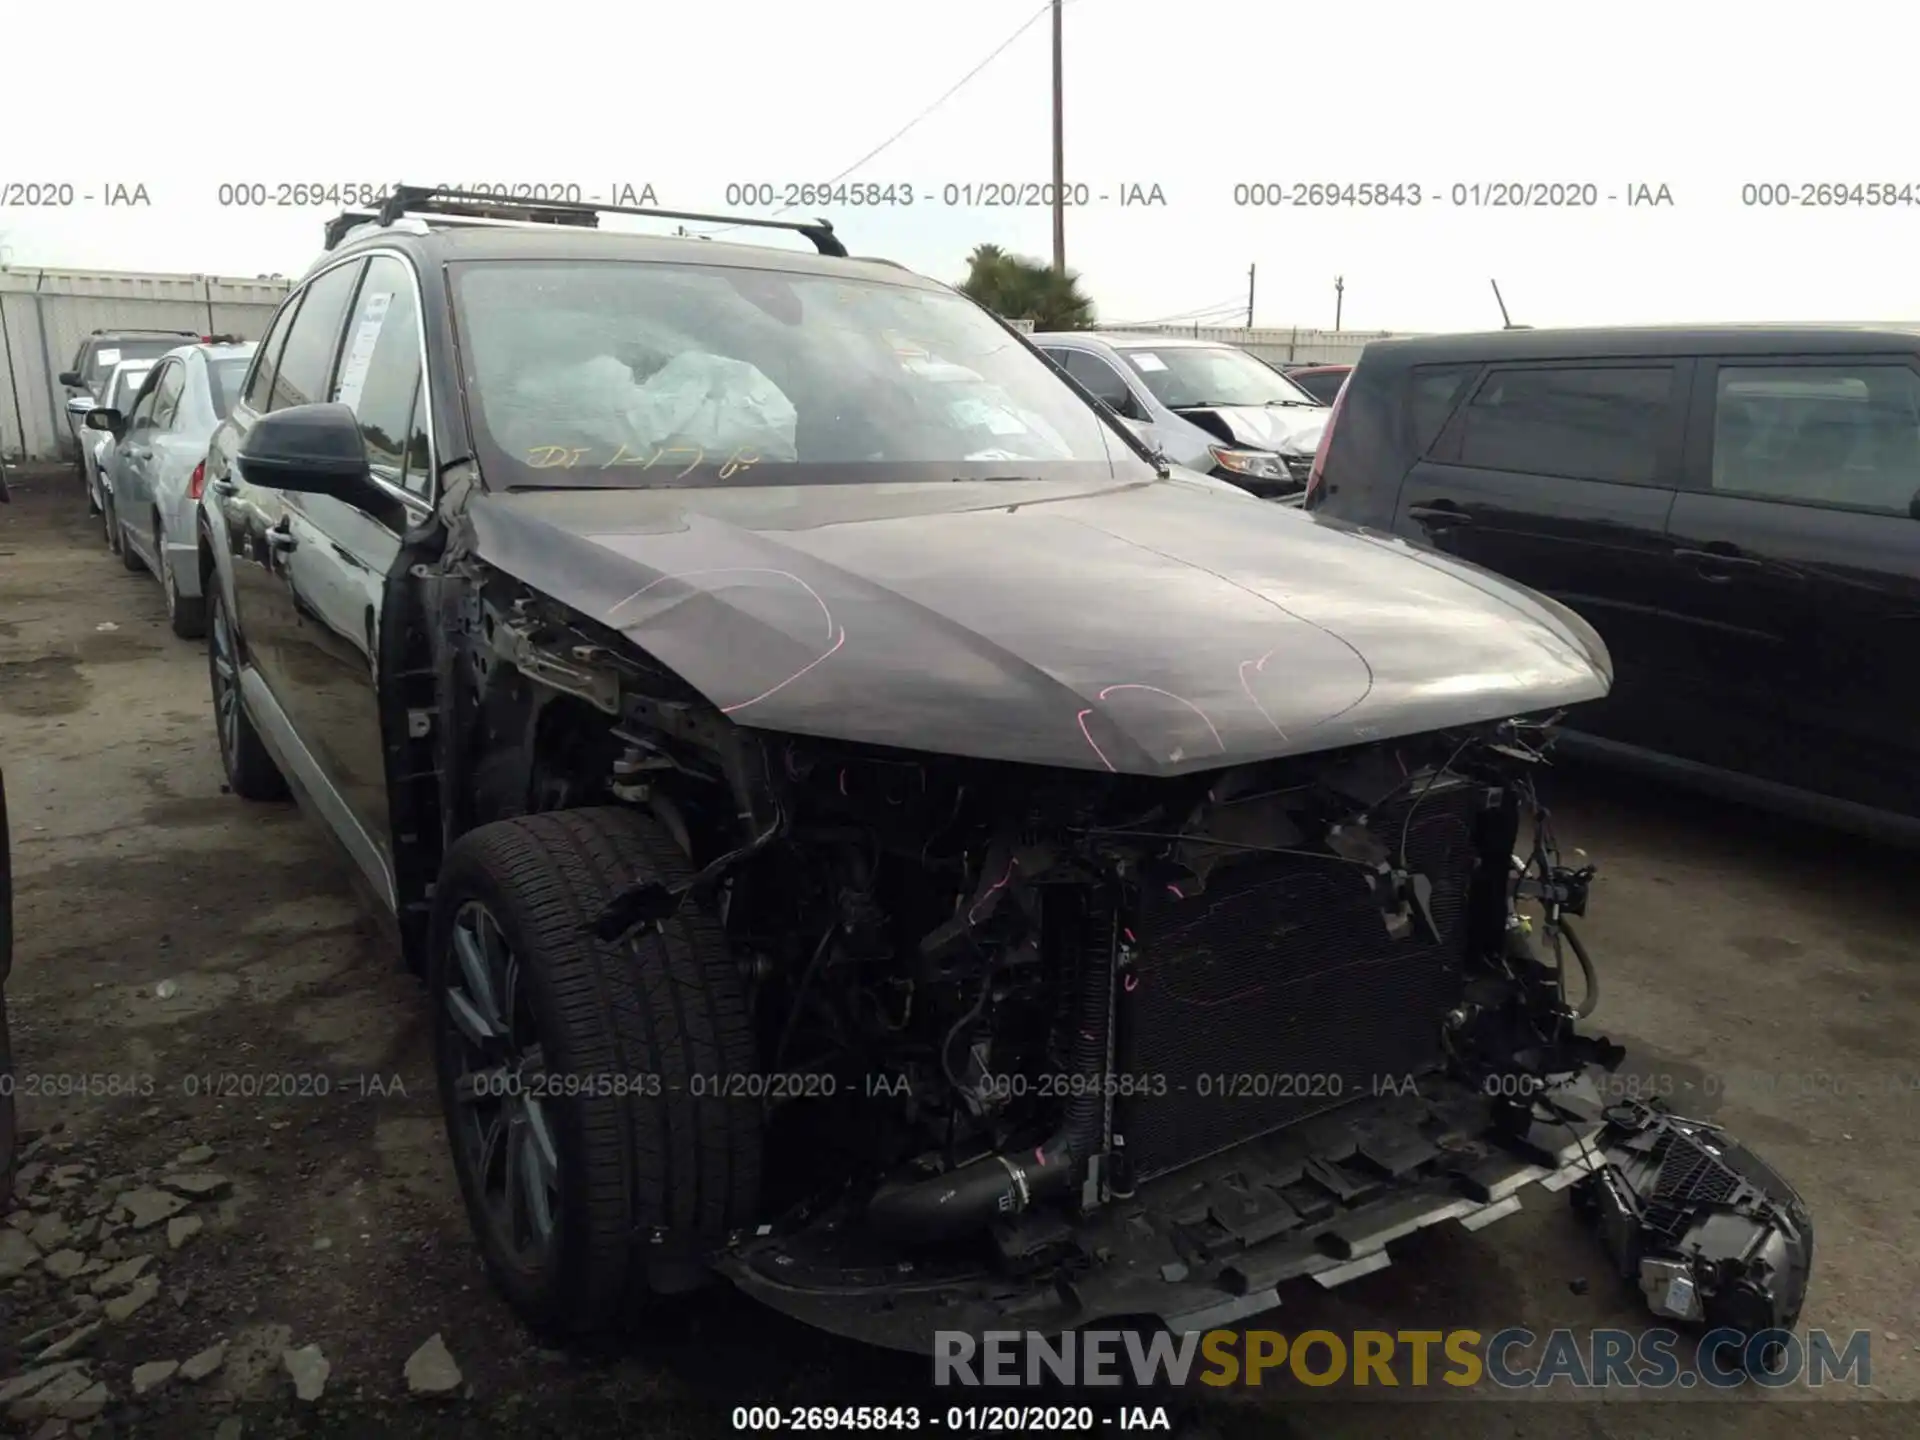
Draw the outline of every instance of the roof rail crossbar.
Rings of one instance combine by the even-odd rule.
[[[649,208],[506,197],[452,189],[397,185],[374,213],[347,212],[327,224],[326,231],[329,250],[355,225],[371,222],[389,226],[403,215],[434,215],[452,218],[566,224],[596,228],[601,214],[620,214],[714,225],[785,229],[805,236],[822,255],[847,259],[848,253],[829,221],[796,222],[767,218],[730,216]]]

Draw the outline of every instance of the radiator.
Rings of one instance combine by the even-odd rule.
[[[1116,992],[1116,1072],[1136,1079],[1114,1103],[1114,1127],[1136,1179],[1145,1180],[1376,1091],[1381,1081],[1429,1071],[1442,1064],[1442,1022],[1461,994],[1476,825],[1491,793],[1484,785],[1446,782],[1418,800],[1406,847],[1409,866],[1432,883],[1431,909],[1440,938],[1391,938],[1364,870],[1338,861],[1254,853],[1219,863],[1198,895],[1148,894],[1131,922],[1135,955],[1130,980]],[[1374,832],[1396,849],[1411,797],[1374,814]]]

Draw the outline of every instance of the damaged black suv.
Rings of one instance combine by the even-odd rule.
[[[846,251],[826,223],[792,225],[819,253],[603,231],[604,208],[524,203],[403,188],[378,211],[329,225],[329,252],[288,296],[209,455],[200,536],[219,747],[232,790],[254,800],[295,792],[350,851],[431,990],[437,1068],[460,1184],[492,1276],[536,1327],[588,1332],[719,1272],[767,1303],[845,1336],[918,1349],[937,1328],[1067,1328],[1122,1314],[1194,1330],[1266,1309],[1295,1276],[1332,1284],[1386,1264],[1386,1244],[1427,1224],[1498,1220],[1527,1185],[1574,1189],[1622,1269],[1662,1313],[1755,1331],[1797,1318],[1811,1249],[1806,1213],[1782,1181],[1710,1128],[1637,1106],[1604,1108],[1588,1071],[1620,1053],[1574,1029],[1588,993],[1559,960],[1588,876],[1559,862],[1533,788],[1554,713],[1607,692],[1606,650],[1570,611],[1466,565],[1217,488],[1168,468],[1006,326],[945,286]]]

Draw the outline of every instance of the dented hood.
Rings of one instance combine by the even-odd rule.
[[[1214,406],[1179,409],[1175,413],[1190,421],[1212,417],[1231,435],[1235,443],[1243,447],[1285,454],[1312,455],[1316,449],[1331,412],[1329,407],[1317,406]]]
[[[1477,569],[1295,510],[1173,483],[1003,482],[527,492],[476,495],[468,508],[479,557],[628,637],[744,726],[944,753],[1138,774],[1175,774],[1544,710],[1604,695],[1612,668],[1597,634],[1565,608]]]

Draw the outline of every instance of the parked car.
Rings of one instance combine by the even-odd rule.
[[[1529,1183],[1572,1184],[1661,1313],[1749,1328],[1798,1316],[1811,1229],[1797,1196],[1718,1132],[1622,1104],[1602,1116],[1565,1087],[1621,1052],[1579,1032],[1564,979],[1529,948],[1511,906],[1550,893],[1549,935],[1586,890],[1528,818],[1544,713],[1604,695],[1610,664],[1591,627],[1552,601],[1396,542],[1187,485],[1013,331],[946,286],[847,252],[826,225],[671,216],[797,230],[820,254],[585,228],[605,207],[490,202],[401,187],[370,221],[329,225],[330,251],[292,288],[211,446],[200,519],[216,734],[229,788],[248,800],[296,794],[344,845],[430,987],[430,1029],[457,1178],[493,1281],[535,1327],[580,1333],[720,1275],[807,1322],[878,1343],[923,1349],[936,1329],[1080,1326],[1125,1313],[1192,1330],[1255,1312],[1292,1276],[1332,1285],[1385,1264],[1383,1245],[1430,1223],[1498,1220]],[[1319,1080],[1236,1087],[1279,1070]],[[1678,1167],[1694,1189],[1654,1191]]]
[[[184,638],[199,638],[205,630],[197,551],[195,515],[204,484],[207,446],[214,429],[229,412],[256,345],[222,337],[215,342],[177,348],[164,354],[139,392],[129,415],[108,407],[89,419],[90,430],[106,425],[116,440],[108,460],[104,504],[110,541],[128,570],[147,569],[162,584],[171,629]]]
[[[1376,342],[1366,349],[1346,389],[1308,505],[1317,513],[1398,534],[1539,589],[1582,613],[1606,639],[1619,671],[1611,697],[1572,716],[1569,744],[1792,813],[1895,838],[1920,839],[1920,680],[1908,659],[1920,634],[1920,331],[1891,327],[1725,327],[1701,329],[1537,330]]]
[[[97,400],[88,394],[77,395],[68,401],[69,415],[78,418],[82,462],[87,488],[89,514],[104,515],[104,464],[115,443],[112,433],[87,426],[84,419],[93,409],[108,408],[124,414],[130,412],[135,398],[155,362],[148,360],[123,361],[113,368]],[[104,532],[110,548],[117,543],[111,527],[106,525]]]
[[[76,412],[70,402],[84,396],[99,404],[105,400],[107,383],[115,367],[127,360],[153,360],[181,343],[202,338],[191,330],[139,329],[95,329],[80,344],[69,369],[57,376],[66,393],[68,422],[78,451],[76,467],[85,479],[84,411]]]
[[[14,1069],[5,994],[13,957],[13,895],[10,836],[4,770],[0,765],[0,1209],[11,1203],[18,1135]],[[0,503],[11,503],[10,489],[0,466]]]
[[[1346,364],[1285,365],[1283,372],[1291,381],[1321,403],[1331,406],[1353,367]]]
[[[1299,494],[1302,489],[1328,412],[1313,397],[1243,350],[1214,342],[1140,335],[1057,332],[1033,335],[1033,341],[1076,382],[1122,417],[1144,440],[1178,464],[1231,481],[1266,499]]]

